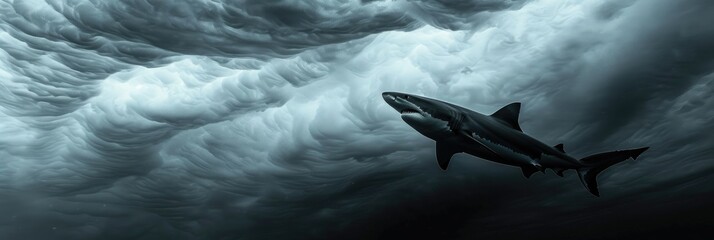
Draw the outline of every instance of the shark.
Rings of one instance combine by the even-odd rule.
[[[436,142],[436,159],[439,166],[442,170],[446,171],[453,156],[458,153],[465,153],[483,159],[520,168],[523,174],[527,179],[537,172],[543,172],[547,169],[554,171],[558,176],[563,177],[566,170],[575,170],[585,188],[592,194],[599,197],[600,193],[598,189],[597,175],[611,166],[631,158],[635,159],[650,147],[645,147],[599,153],[578,159],[571,156],[564,151],[564,144],[548,145],[524,133],[519,124],[519,118],[521,103],[517,102],[511,103],[488,115],[482,114],[452,103],[417,95],[395,92],[383,92],[382,96],[386,103],[399,112],[403,121],[420,133]]]

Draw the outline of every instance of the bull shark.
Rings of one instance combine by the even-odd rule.
[[[527,179],[535,172],[543,172],[547,169],[551,169],[559,176],[563,177],[563,172],[572,169],[576,171],[584,187],[593,195],[600,196],[597,184],[597,175],[607,168],[630,158],[635,159],[650,147],[614,151],[601,153],[578,159],[565,153],[563,144],[550,146],[524,133],[521,128],[518,121],[521,106],[519,102],[508,104],[490,115],[485,115],[451,103],[416,95],[394,92],[385,92],[381,95],[387,103],[401,114],[401,118],[409,125],[423,135],[436,141],[436,159],[440,168],[446,170],[452,157],[457,153],[466,153],[487,160],[521,168],[523,174]]]

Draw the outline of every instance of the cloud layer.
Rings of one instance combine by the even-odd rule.
[[[714,137],[707,133],[714,129],[714,26],[714,3],[707,1],[500,1],[273,1],[7,1],[0,3],[0,146],[0,236],[4,239],[354,239],[429,237],[440,239],[603,238],[658,236],[704,237],[711,213]],[[458,154],[448,172],[440,172],[434,160],[434,143],[408,127],[380,97],[382,91],[408,92],[438,98],[488,113],[512,101],[522,101],[521,126],[529,134],[549,144],[564,143],[566,152],[578,157],[609,150],[651,146],[641,158],[612,168],[599,177],[603,198],[591,198],[571,172],[561,179],[549,173],[525,180],[517,169]]]

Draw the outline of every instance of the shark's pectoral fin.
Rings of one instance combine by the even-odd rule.
[[[436,145],[436,151],[437,161],[439,165],[442,170],[446,170],[448,167],[450,161],[454,154],[458,153],[463,152],[461,149],[454,147],[454,146],[447,143],[441,142],[437,142]]]
[[[530,167],[522,167],[522,172],[525,177],[528,178],[534,173],[540,171],[536,168]]]

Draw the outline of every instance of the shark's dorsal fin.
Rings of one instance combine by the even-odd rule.
[[[519,114],[521,106],[521,102],[514,102],[503,107],[491,115],[493,117],[498,119],[502,121],[509,126],[519,131],[522,131],[518,123]]]
[[[564,149],[564,145],[561,143],[559,144],[558,144],[554,146],[553,147],[563,153],[565,153]]]
[[[457,153],[462,152],[461,150],[456,148],[449,144],[437,141],[436,146],[436,151],[437,161],[439,165],[442,170],[446,170],[453,155]]]

